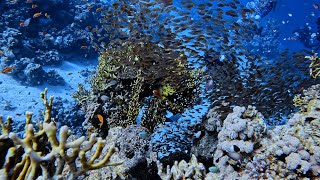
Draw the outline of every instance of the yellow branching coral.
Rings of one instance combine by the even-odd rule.
[[[85,101],[89,100],[91,95],[91,92],[90,91],[85,89],[84,86],[85,85],[79,84],[78,85],[78,90],[74,93],[72,95],[73,98],[75,99],[81,104],[85,103]]]
[[[93,86],[100,90],[104,90],[106,87],[106,81],[112,79],[116,79],[117,75],[117,72],[121,66],[119,62],[121,60],[117,59],[110,59],[110,58],[112,54],[108,54],[107,51],[102,51],[100,54],[98,67],[98,71],[91,81],[92,86]]]
[[[293,103],[294,101],[294,105],[295,107],[299,107],[301,112],[303,112],[305,108],[303,107],[308,104],[304,99],[302,99],[300,94],[295,96],[294,95]]]
[[[2,116],[0,116],[0,120],[1,132],[2,135],[8,135],[11,129],[12,118],[10,117],[7,118],[6,123],[7,124],[4,124]]]
[[[69,142],[67,140],[71,133],[67,126],[64,126],[60,128],[59,136],[57,136],[57,128],[54,122],[50,121],[53,96],[48,102],[46,97],[47,89],[41,94],[45,107],[45,122],[41,122],[38,126],[38,131],[35,130],[34,126],[31,122],[32,117],[32,113],[28,112],[26,114],[26,128],[25,137],[21,138],[16,134],[11,132],[8,136],[13,142],[15,145],[8,150],[4,165],[0,172],[1,178],[10,179],[35,179],[39,178],[46,179],[58,179],[63,177],[63,171],[68,171],[68,179],[74,179],[79,176],[90,170],[97,169],[106,166],[115,166],[122,163],[118,163],[110,162],[110,158],[115,150],[112,145],[107,154],[101,160],[97,162],[97,160],[101,155],[106,142],[92,134],[89,141],[85,141],[85,137],[83,136],[73,141]],[[85,154],[93,149],[95,145],[96,147],[94,155],[88,159]],[[21,154],[21,150],[24,150],[24,154]]]
[[[154,130],[158,124],[163,124],[165,121],[166,120],[164,116],[162,115],[166,112],[165,105],[166,102],[160,99],[156,98],[155,98],[151,100],[145,108],[145,112],[143,117],[142,118],[141,125],[149,130],[149,132],[154,132]]]
[[[197,89],[199,84],[197,74],[197,72],[192,72],[192,68],[188,66],[188,60],[186,55],[173,49],[162,47],[155,43],[147,42],[133,42],[129,41],[116,46],[109,45],[107,49],[103,50],[100,54],[98,69],[96,74],[92,81],[92,89],[93,95],[99,98],[92,98],[90,103],[95,103],[100,104],[103,108],[102,112],[105,117],[108,117],[108,123],[109,127],[121,126],[126,127],[134,123],[141,107],[148,107],[143,112],[142,117],[152,118],[152,120],[143,120],[141,124],[151,130],[158,124],[164,121],[167,109],[173,113],[180,113],[187,107],[192,104],[196,96]],[[100,96],[105,96],[109,98],[108,101],[99,101]],[[149,100],[153,98],[158,98],[155,100]]]
[[[302,133],[304,133],[304,132],[310,135],[310,137],[314,142],[310,141],[310,139],[306,139],[304,135],[303,137],[300,132],[296,133],[298,134],[296,137],[306,144],[312,144],[312,146],[316,145],[320,145],[320,124],[319,113],[318,109],[320,108],[320,100],[318,99],[311,99],[307,104],[307,108],[306,112],[303,112],[304,116],[301,117],[298,123],[303,127],[303,131]]]
[[[310,70],[310,76],[312,76],[314,78],[318,77],[320,74],[320,58],[318,57],[318,53],[316,53],[312,56],[306,56],[304,57],[308,59],[312,61],[311,62],[309,66]]]
[[[175,89],[171,86],[167,84],[166,84],[161,88],[161,92],[164,97],[170,96],[174,94],[175,93]]]
[[[136,79],[131,86],[132,86],[132,91],[129,103],[129,108],[127,114],[127,126],[130,125],[135,124],[135,120],[138,115],[140,107],[139,96],[143,89],[142,88],[143,82],[144,80],[142,76],[141,78],[141,71],[139,71]]]

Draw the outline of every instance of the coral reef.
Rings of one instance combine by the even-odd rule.
[[[64,57],[60,56],[58,50],[53,50],[55,49],[48,51],[44,51],[38,50],[39,54],[35,60],[35,62],[44,66],[53,65],[61,65],[64,60]]]
[[[180,113],[187,107],[192,104],[196,96],[197,84],[195,72],[190,73],[191,69],[187,65],[187,61],[186,56],[180,55],[173,50],[161,48],[155,44],[145,43],[141,43],[135,44],[128,42],[118,46],[109,48],[102,52],[99,59],[99,64],[97,73],[92,80],[92,91],[93,95],[87,100],[87,95],[81,96],[83,90],[79,89],[77,97],[84,106],[88,118],[87,122],[91,122],[94,126],[98,122],[95,118],[96,113],[100,113],[107,118],[107,122],[110,127],[120,126],[125,127],[134,124],[141,107],[145,108],[141,124],[151,132],[153,131],[157,124],[162,124],[165,120],[165,115],[167,110],[175,113]],[[174,84],[181,84],[175,88]],[[82,98],[86,99],[86,103],[83,102]],[[92,105],[95,104],[95,108],[91,109]],[[109,99],[107,102],[102,99]]]
[[[294,114],[292,118],[288,121],[287,125],[277,127],[268,133],[270,139],[265,139],[261,142],[263,149],[257,152],[255,163],[261,165],[262,163],[264,167],[262,172],[258,169],[262,175],[275,178],[275,179],[284,178],[298,178],[307,177],[312,178],[319,177],[320,162],[319,130],[319,99],[314,99],[308,102],[308,108],[307,112],[301,112]]]
[[[193,154],[189,163],[184,160],[179,162],[175,161],[172,167],[163,168],[163,164],[157,161],[158,173],[162,179],[253,179],[291,179],[308,178],[315,179],[319,177],[320,150],[319,141],[319,110],[320,102],[318,98],[320,96],[315,96],[315,89],[319,90],[318,86],[313,86],[307,91],[305,91],[305,95],[309,97],[307,111],[295,113],[290,119],[286,125],[278,126],[273,129],[267,129],[262,116],[253,106],[243,107],[234,107],[233,112],[228,115],[222,125],[217,112],[218,108],[213,108],[208,114],[208,119],[204,121],[204,128],[205,133],[219,134],[211,137],[216,139],[215,143],[209,143],[216,148],[213,151],[213,163],[205,165],[199,162]],[[198,149],[207,149],[209,148],[199,146]],[[209,139],[204,135],[199,139]],[[197,150],[199,156],[201,159],[201,151]]]
[[[32,4],[21,1],[0,1],[0,53],[1,67],[12,69],[6,75],[11,76],[25,85],[35,86],[46,82],[51,85],[65,85],[65,80],[57,72],[45,66],[60,66],[64,62],[80,56],[87,58],[96,56],[95,50],[99,52],[98,66],[91,78],[89,68],[81,73],[91,81],[91,89],[80,84],[73,96],[79,103],[64,107],[65,99],[57,98],[53,107],[53,98],[47,99],[45,90],[41,95],[45,108],[42,121],[32,122],[32,113],[26,112],[25,135],[11,132],[24,125],[13,126],[10,116],[5,124],[0,116],[1,133],[0,140],[0,179],[59,179],[65,177],[69,179],[216,179],[318,179],[320,175],[320,84],[305,90],[311,84],[319,82],[319,56],[308,51],[292,52],[278,48],[280,31],[273,21],[268,21],[264,27],[258,21],[275,7],[275,1],[252,0],[246,7],[238,0],[211,1],[203,2],[160,0],[145,1],[125,0],[101,2],[93,1],[50,0],[46,1],[33,0]],[[208,99],[212,108],[205,118],[195,106],[199,104],[203,105]],[[11,110],[17,107],[7,100],[4,104],[4,110]],[[72,136],[68,126],[77,136],[86,132],[89,138]],[[301,110],[289,119],[295,105]],[[313,32],[304,30],[306,34]]]
[[[67,141],[70,132],[66,126],[61,127],[59,138],[55,137],[57,129],[55,122],[51,122],[53,109],[52,102],[53,98],[46,99],[46,91],[40,95],[46,108],[44,122],[40,122],[37,128],[31,124],[32,113],[27,113],[26,122],[26,136],[21,139],[14,133],[10,133],[11,120],[9,117],[6,124],[0,118],[0,124],[2,128],[0,143],[7,145],[0,148],[0,156],[7,154],[7,158],[1,163],[4,167],[1,172],[12,172],[8,176],[17,177],[16,170],[19,170],[21,176],[30,175],[36,170],[35,176],[46,177],[61,177],[61,173],[67,173],[70,177],[79,175],[90,169],[101,167],[105,157],[96,157],[101,153],[110,153],[110,149],[106,150],[103,146],[119,149],[109,157],[111,161],[120,161],[120,157],[125,162],[115,168],[89,172],[87,179],[97,179],[101,175],[113,179],[117,178],[124,179],[131,178],[152,179],[219,179],[223,178],[230,179],[240,178],[244,179],[253,178],[270,178],[274,179],[289,178],[315,178],[319,176],[320,151],[319,112],[320,107],[319,84],[304,91],[303,99],[307,102],[306,108],[292,116],[286,125],[278,126],[273,129],[267,129],[262,116],[252,105],[246,108],[235,106],[232,111],[222,123],[220,119],[219,107],[215,107],[209,111],[199,134],[194,127],[189,127],[190,134],[179,139],[171,135],[181,130],[163,131],[172,133],[164,135],[157,133],[151,136],[146,128],[136,125],[132,125],[125,128],[117,127],[109,129],[107,138],[104,140],[97,138],[93,132],[88,142],[84,142],[84,136],[73,141]],[[68,157],[74,161],[66,161],[66,166],[48,166],[56,160],[63,161]],[[207,143],[213,148],[204,154],[204,150],[209,148],[202,142],[210,137],[215,139]],[[22,164],[17,162],[16,156],[24,157],[19,162],[26,162],[30,171],[26,170]],[[193,154],[189,163],[185,161],[192,152],[197,152],[199,159]],[[97,152],[89,151],[95,143],[99,143]],[[213,161],[210,165],[206,160],[209,154],[213,155]],[[73,152],[65,150],[63,155],[59,149],[73,147]],[[156,143],[165,148],[165,152],[156,147]],[[188,126],[188,122],[183,123],[179,122],[179,126]],[[162,139],[156,136],[171,138],[173,141]],[[13,171],[8,170],[13,168],[12,164],[19,163]],[[92,157],[87,165],[85,157]],[[190,148],[192,140],[196,142],[194,147]],[[44,162],[39,165],[31,165],[39,161]],[[91,164],[93,159],[98,160],[97,164]],[[157,162],[158,171],[157,172],[154,162]],[[183,149],[185,139],[186,145],[187,149]],[[171,150],[178,146],[180,150]],[[174,127],[174,123],[169,126],[164,128]],[[160,154],[169,151],[168,155]],[[172,142],[179,143],[175,147]],[[24,156],[24,150],[29,153]],[[89,152],[84,153],[82,148]],[[79,147],[82,143],[87,145]],[[176,161],[170,166],[172,160]],[[178,163],[179,158],[183,159]],[[161,144],[167,142],[167,145]],[[154,174],[158,172],[158,176]]]
[[[175,180],[184,179],[188,180],[195,179],[203,179],[206,175],[206,170],[203,164],[202,163],[198,163],[197,159],[193,154],[192,156],[189,163],[183,160],[179,162],[177,160],[171,168],[169,165],[164,169],[162,164],[158,161],[157,163],[158,169],[158,173],[163,180],[171,180],[171,179]]]
[[[309,102],[314,99],[320,99],[320,86],[319,84],[311,86],[307,89],[302,88],[302,94],[298,94],[294,97],[293,101],[295,106],[299,108],[301,113],[306,112],[307,112],[309,107],[308,102]]]
[[[42,68],[40,64],[35,64],[31,63],[27,65],[23,71],[25,76],[26,76],[26,79],[24,79],[24,82],[29,85],[38,85],[42,84],[42,83],[44,79],[45,72]]]
[[[5,1],[1,2],[0,17],[0,21],[2,25],[0,28],[0,50],[4,53],[0,57],[2,63],[1,68],[10,67],[15,67],[11,76],[20,81],[25,85],[33,86],[42,84],[50,74],[42,70],[42,66],[61,65],[63,61],[68,60],[75,57],[82,56],[86,58],[91,58],[97,56],[93,48],[89,47],[92,45],[90,38],[92,36],[91,27],[95,26],[98,22],[98,18],[94,18],[95,14],[86,9],[82,9],[79,5],[87,6],[87,2],[79,1],[66,1],[49,1],[45,3],[41,1],[33,1],[33,9],[29,3],[18,1]],[[89,16],[80,20],[75,18],[85,10]],[[94,6],[102,6],[102,2],[96,2]],[[40,12],[39,17],[33,18],[34,15]],[[80,48],[83,46],[88,47],[84,49]]]
[[[58,127],[60,127],[64,125],[68,126],[71,129],[73,129],[77,136],[81,136],[85,134],[85,131],[84,131],[82,126],[81,126],[85,119],[85,114],[81,109],[80,105],[78,103],[74,102],[73,102],[67,106],[66,107],[67,100],[60,97],[55,97],[55,104],[52,108],[52,118],[54,118],[56,123]]]
[[[59,138],[57,138],[57,128],[54,121],[51,121],[51,116],[53,96],[48,100],[46,96],[47,90],[45,90],[41,95],[45,107],[44,116],[44,122],[40,121],[36,131],[34,126],[31,121],[32,117],[32,113],[28,112],[26,114],[25,137],[22,139],[12,132],[8,133],[11,120],[8,118],[7,125],[3,125],[2,117],[0,123],[2,127],[1,143],[5,139],[12,141],[14,145],[8,149],[6,158],[2,157],[5,161],[0,173],[2,179],[19,179],[24,178],[29,179],[44,178],[42,179],[55,178],[61,178],[65,176],[62,174],[67,172],[68,179],[74,179],[79,176],[90,170],[97,169],[106,166],[116,166],[123,163],[118,163],[110,162],[110,158],[114,152],[114,147],[109,148],[108,152],[101,161],[96,162],[96,160],[101,154],[106,142],[94,134],[91,135],[89,141],[85,141],[85,137],[83,136],[71,142],[67,140],[71,133],[67,126],[60,127]],[[94,149],[95,153],[87,160],[86,153]]]
[[[206,175],[206,179],[218,179],[222,178],[229,179],[241,178],[244,179],[252,178],[259,179],[279,179],[318,178],[320,174],[319,157],[320,142],[319,129],[319,109],[320,104],[319,97],[319,85],[315,85],[304,91],[303,99],[307,103],[301,111],[294,114],[285,125],[275,127],[267,130],[263,120],[263,117],[254,107],[250,106],[246,109],[242,107],[234,107],[233,113],[230,113],[224,121],[222,129],[219,120],[209,120],[217,124],[208,126],[208,120],[204,121],[206,127],[205,131],[209,130],[219,132],[216,138],[216,142],[209,145],[216,147],[213,158],[213,164],[208,163],[204,157],[199,153],[201,160],[205,163],[207,168],[211,166],[211,172]],[[216,108],[209,113],[212,114],[218,109]],[[209,115],[209,119],[214,118]],[[205,139],[206,135],[201,138]]]
[[[152,155],[150,154],[149,145],[150,140],[151,136],[150,136],[145,128],[140,126],[132,125],[125,128],[120,127],[110,128],[106,140],[107,144],[115,144],[115,148],[119,150],[113,154],[112,159],[114,161],[121,161],[125,162],[122,165],[114,167],[113,169],[104,168],[99,170],[91,171],[89,176],[85,179],[92,179],[96,180],[101,179],[138,179],[145,180],[152,179],[156,180],[160,179],[157,174],[157,168],[155,163],[150,159]]]
[[[123,168],[120,173],[123,177],[127,177],[126,180],[129,176],[140,179],[148,179],[148,168],[149,170],[147,159],[149,155],[149,150],[150,146],[149,144],[150,140],[150,136],[147,129],[143,127],[135,125],[131,125],[124,129],[117,140],[116,147],[120,148],[119,149],[119,156],[122,157],[125,162],[123,164]]]

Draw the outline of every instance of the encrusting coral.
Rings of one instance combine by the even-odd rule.
[[[26,111],[26,116],[25,137],[21,139],[18,135],[12,132],[8,133],[10,122],[8,120],[8,126],[5,126],[1,120],[2,132],[1,139],[7,139],[12,141],[14,145],[8,149],[3,168],[1,170],[1,179],[44,179],[59,178],[74,179],[79,176],[90,170],[97,169],[107,166],[116,166],[122,164],[120,161],[120,163],[110,162],[110,158],[115,151],[115,149],[112,145],[107,154],[100,161],[96,162],[97,159],[102,155],[101,153],[106,143],[102,138],[98,138],[95,134],[92,134],[89,141],[85,141],[85,137],[83,136],[71,142],[67,142],[71,132],[66,125],[60,128],[59,136],[57,136],[57,128],[54,121],[51,121],[51,113],[53,97],[52,96],[48,102],[46,95],[47,88],[41,95],[45,108],[44,117],[44,122],[40,122],[38,125],[38,132],[31,122],[32,117],[32,113]],[[93,150],[96,152],[88,160],[85,152],[89,152]],[[66,177],[62,176],[65,172],[69,173]]]

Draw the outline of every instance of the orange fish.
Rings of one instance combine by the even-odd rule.
[[[23,27],[25,26],[24,22],[20,22],[20,26]]]
[[[95,128],[93,127],[92,127],[86,132],[88,133],[88,137],[90,137]]]
[[[87,49],[87,46],[81,46],[81,49]]]
[[[87,9],[88,10],[90,11],[92,7],[90,6],[88,6]]]
[[[160,99],[164,98],[163,97],[161,94],[161,90],[159,89],[155,89],[157,90],[153,90],[153,95],[159,98]]]
[[[34,9],[38,7],[37,5],[33,4],[32,5],[32,9]]]
[[[97,8],[96,11],[97,12],[101,11],[102,9],[101,8]]]
[[[38,13],[35,13],[33,16],[33,18],[36,18],[41,16],[42,14],[42,12]]]
[[[4,68],[2,71],[2,73],[6,74],[12,71],[14,69],[11,67],[6,67],[8,68]]]
[[[3,55],[4,53],[4,52],[0,50],[0,55]]]
[[[100,122],[99,124],[98,124],[100,128],[102,127],[104,120],[102,116],[103,115],[98,114],[98,118]]]

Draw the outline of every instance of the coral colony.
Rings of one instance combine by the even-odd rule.
[[[320,179],[320,59],[318,55],[320,36],[318,4],[304,3],[312,12],[306,23],[290,32],[283,32],[281,25],[289,25],[295,14],[290,11],[286,20],[275,15],[279,9],[289,5],[281,0],[254,0],[247,2],[236,0],[178,0],[116,0],[112,1],[78,0],[2,0],[0,4],[0,56],[2,72],[0,78],[0,114],[12,115],[7,117],[0,115],[0,179],[135,179],[139,180],[226,179]],[[304,48],[289,48],[283,44],[293,40]],[[30,97],[44,89],[38,100]],[[47,93],[54,95],[60,92],[59,96],[47,98]],[[24,95],[31,99],[24,100]]]

